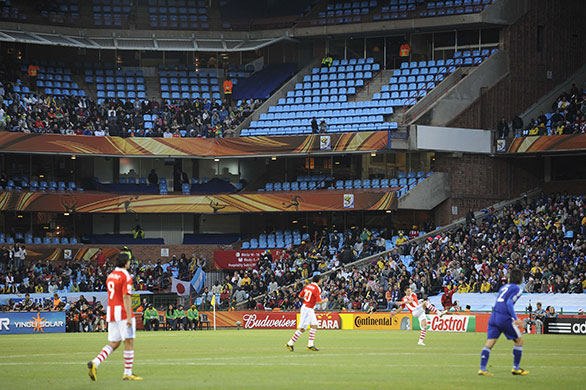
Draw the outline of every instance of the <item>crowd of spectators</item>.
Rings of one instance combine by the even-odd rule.
[[[456,229],[429,238],[418,244],[406,242],[372,261],[364,267],[346,266],[357,258],[355,248],[346,247],[341,251],[331,251],[313,243],[307,243],[274,259],[267,253],[255,268],[244,272],[236,272],[222,283],[218,283],[209,291],[204,291],[204,303],[213,294],[220,294],[223,307],[244,303],[248,309],[299,309],[302,300],[297,296],[302,286],[300,280],[319,272],[334,270],[323,281],[324,296],[329,297],[329,302],[320,308],[324,310],[378,310],[390,308],[399,299],[406,284],[422,296],[436,295],[446,291],[462,293],[494,293],[507,282],[508,270],[514,267],[521,268],[525,275],[524,291],[532,293],[583,293],[586,289],[586,197],[556,194],[542,197],[533,202],[521,201],[498,212],[487,210],[483,218],[477,221],[472,212],[468,215],[466,224]],[[377,239],[373,237],[364,243],[364,256],[381,251],[375,244]]]
[[[552,105],[551,113],[547,114],[541,111],[537,118],[532,118],[524,125],[523,120],[516,114],[509,123],[503,116],[499,121],[497,125],[497,133],[499,138],[507,138],[510,133],[513,137],[524,136],[557,135],[586,133],[586,88],[580,88],[573,84],[570,90],[560,95]]]
[[[521,269],[525,275],[524,291],[531,293],[583,293],[586,289],[586,197],[563,194],[542,196],[532,201],[525,199],[499,211],[487,209],[479,219],[471,211],[462,226],[415,243],[400,235],[395,248],[359,266],[351,264],[356,260],[383,252],[386,238],[396,232],[381,231],[374,234],[366,228],[353,228],[344,233],[343,246],[339,249],[339,237],[325,230],[297,247],[286,250],[267,250],[254,268],[233,273],[203,290],[190,309],[169,307],[164,316],[166,327],[170,329],[195,329],[197,310],[210,310],[212,295],[218,296],[219,309],[242,307],[252,310],[296,310],[303,304],[298,296],[303,280],[317,273],[331,272],[323,279],[323,294],[329,301],[317,308],[324,310],[358,310],[369,311],[390,309],[401,297],[405,286],[409,286],[422,297],[444,293],[447,298],[443,303],[454,310],[459,305],[451,302],[451,293],[495,293],[507,280],[508,270],[514,267]],[[74,261],[55,267],[51,261],[16,268],[11,260],[0,275],[0,283],[4,293],[48,292],[71,291],[105,291],[104,280],[113,267],[103,260],[99,263],[90,261]],[[135,277],[135,290],[168,291],[171,276],[189,281],[199,267],[206,268],[206,260],[182,255],[167,262],[141,265],[136,261],[132,261],[131,272]],[[69,331],[96,331],[105,328],[99,319],[103,309],[95,302],[79,301],[72,305],[65,305],[54,300],[40,304],[44,310],[67,310]],[[31,306],[23,302],[2,307],[3,310],[31,310]],[[158,316],[152,315],[153,322],[151,329],[159,329]],[[409,234],[410,239],[418,235],[415,227]],[[144,306],[145,312],[153,307]]]
[[[16,92],[14,86],[19,83],[14,72],[10,72],[5,64],[0,71],[0,126],[0,130],[29,133],[134,137],[200,137],[213,138],[230,136],[235,128],[261,104],[260,100],[242,101],[235,107],[213,99],[194,99],[160,100],[149,98],[142,100],[105,99],[99,103],[91,98],[71,96],[55,96],[38,93],[28,93]]]

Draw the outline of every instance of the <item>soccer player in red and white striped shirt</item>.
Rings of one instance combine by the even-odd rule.
[[[425,314],[425,307],[432,313],[437,314],[441,317],[447,312],[439,310],[427,300],[423,300],[420,304],[417,297],[417,296],[408,285],[404,291],[405,295],[399,304],[400,306],[397,310],[391,313],[391,318],[403,310],[405,306],[412,313],[413,319],[417,318],[420,322],[420,328],[421,330],[418,345],[425,346],[424,341],[427,329],[427,318]]]
[[[316,304],[319,304],[327,301],[327,298],[322,299],[320,286],[321,282],[321,275],[315,275],[312,279],[312,283],[306,285],[299,295],[299,297],[303,299],[303,304],[300,311],[299,324],[299,328],[286,345],[287,349],[292,352],[294,351],[294,344],[303,332],[309,327],[309,337],[307,349],[311,351],[319,351],[319,349],[314,346],[315,335],[318,324],[314,309]]]
[[[92,381],[97,381],[97,368],[111,353],[119,347],[122,341],[124,341],[124,358],[125,364],[123,380],[129,380],[140,381],[142,378],[133,374],[132,370],[134,358],[134,350],[133,348],[136,331],[136,322],[131,308],[132,278],[128,271],[130,264],[130,260],[127,254],[121,254],[119,253],[116,258],[116,268],[108,277],[106,282],[108,293],[107,320],[108,322],[108,338],[109,344],[103,347],[101,351],[92,361],[88,362],[89,374]]]

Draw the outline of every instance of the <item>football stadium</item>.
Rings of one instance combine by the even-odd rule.
[[[579,0],[0,0],[0,387],[8,389],[304,389],[416,389],[584,389],[586,385],[586,35],[586,2]]]

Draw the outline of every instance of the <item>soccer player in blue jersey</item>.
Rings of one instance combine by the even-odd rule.
[[[519,366],[521,360],[523,347],[523,341],[521,333],[519,329],[522,329],[522,322],[517,316],[514,310],[514,305],[521,295],[522,291],[519,286],[523,280],[523,273],[518,269],[511,269],[509,276],[509,283],[500,288],[496,302],[493,308],[493,312],[489,320],[487,334],[487,341],[482,351],[480,369],[477,375],[488,376],[494,375],[486,370],[491,350],[497,341],[502,332],[508,340],[513,340],[515,344],[513,351],[514,359],[512,373],[514,375],[528,375],[529,371],[524,370]]]

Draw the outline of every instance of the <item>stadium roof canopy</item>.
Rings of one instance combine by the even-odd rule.
[[[119,37],[115,36],[107,37],[89,37],[60,34],[52,34],[43,32],[17,31],[0,28],[0,41],[47,45],[67,46],[90,49],[142,50],[157,51],[200,51],[221,52],[257,50],[284,40],[292,40],[287,36],[260,38],[236,38],[224,39],[223,37],[217,38],[182,37],[178,38],[154,37],[149,38]]]

